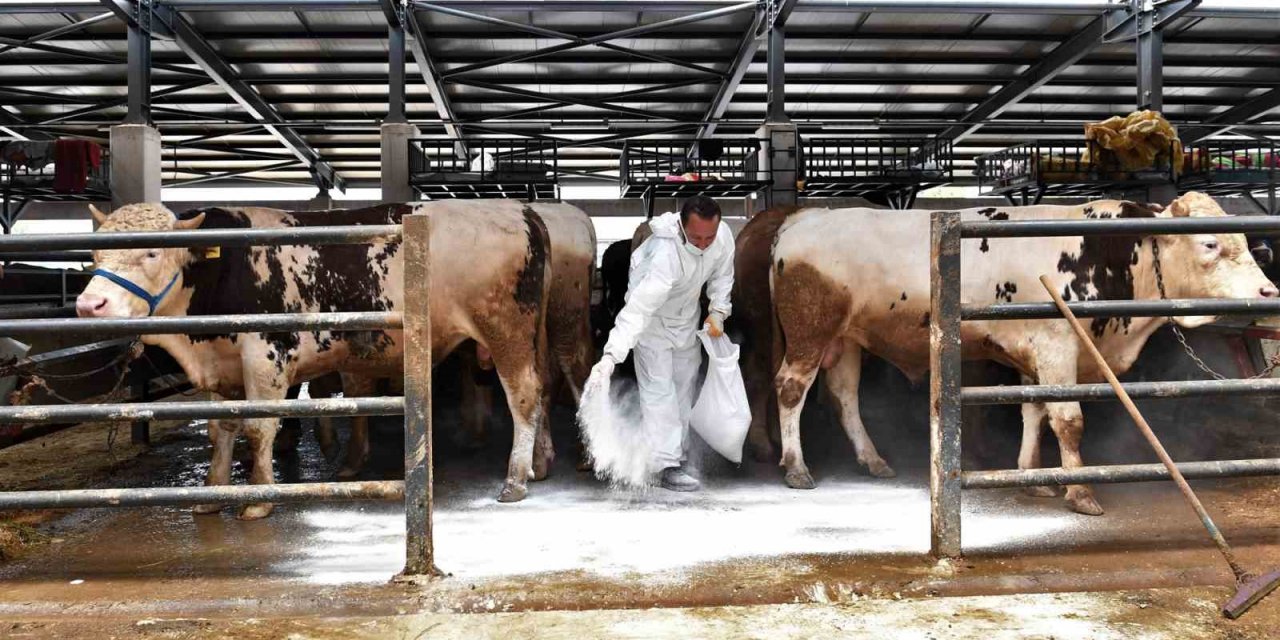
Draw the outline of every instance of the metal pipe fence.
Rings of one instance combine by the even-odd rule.
[[[405,307],[403,311],[225,315],[189,317],[0,319],[0,336],[69,335],[131,336],[165,334],[229,334],[265,332],[404,330],[406,345],[404,357],[405,393],[404,397],[176,402],[0,407],[0,423],[49,423],[75,421],[230,419],[306,416],[320,417],[405,415],[405,481],[314,483],[300,484],[0,492],[0,509],[175,506],[209,503],[300,502],[340,500],[404,500],[406,511],[406,574],[428,574],[434,572],[431,538],[430,370],[432,361],[429,334],[429,222],[424,215],[409,215],[401,225],[329,226],[256,229],[0,236],[0,252],[9,259],[51,251],[101,249],[356,244],[403,241],[405,261]],[[69,308],[51,310],[64,315]]]
[[[1157,218],[1030,221],[1001,220],[961,222],[959,211],[942,211],[931,214],[931,309],[930,316],[931,418],[931,551],[935,556],[952,557],[961,555],[961,490],[1067,484],[1151,481],[1169,478],[1167,470],[1160,464],[1085,466],[1075,468],[962,471],[960,447],[961,407],[967,405],[1115,400],[1115,391],[1107,384],[1028,385],[963,388],[960,377],[962,321],[1062,318],[1053,303],[1013,303],[989,305],[961,305],[961,239],[1217,233],[1280,231],[1280,217]],[[1280,301],[1244,299],[1076,301],[1068,305],[1080,317],[1166,317],[1196,315],[1251,315],[1280,313]],[[1165,399],[1198,397],[1264,395],[1280,392],[1280,379],[1260,379],[1172,381],[1128,383],[1122,385],[1133,398]],[[1188,478],[1222,478],[1280,474],[1280,458],[1182,463],[1178,466]]]

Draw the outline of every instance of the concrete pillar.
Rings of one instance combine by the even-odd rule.
[[[766,172],[766,179],[772,180],[772,206],[795,205],[797,201],[798,156],[799,137],[796,124],[789,123],[767,123],[757,130],[757,137],[767,141],[768,145],[767,153],[761,152],[760,170]]]
[[[328,210],[333,208],[333,199],[330,191],[326,190],[319,190],[315,196],[307,202],[308,210],[315,211],[321,211]]]
[[[122,124],[111,127],[110,132],[111,187],[113,208],[128,204],[161,201],[161,133],[152,126],[140,124]]]
[[[421,133],[415,125],[404,123],[383,123],[381,127],[381,201],[390,203],[409,202],[417,199],[409,180],[410,174],[409,140]]]

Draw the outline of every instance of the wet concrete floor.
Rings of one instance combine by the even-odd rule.
[[[51,541],[0,567],[0,616],[122,615],[382,615],[416,611],[493,611],[819,602],[859,596],[912,597],[1230,584],[1230,576],[1174,487],[1164,484],[1098,486],[1107,515],[1095,518],[1070,513],[1060,499],[1036,499],[1012,490],[965,492],[963,528],[964,560],[936,563],[929,559],[929,502],[920,458],[903,460],[896,479],[879,480],[860,473],[843,451],[809,456],[819,487],[807,492],[787,489],[774,465],[707,463],[705,490],[695,494],[617,492],[574,470],[571,447],[563,447],[550,480],[532,485],[529,498],[511,506],[495,502],[505,468],[505,439],[499,429],[485,450],[467,455],[442,440],[437,457],[436,559],[447,578],[420,584],[391,583],[404,561],[403,509],[392,503],[282,505],[265,521],[239,522],[231,511],[199,518],[180,508],[77,511],[41,527]],[[1206,502],[1247,565],[1280,562],[1280,483],[1273,479],[1198,482]],[[207,465],[207,441],[199,424],[175,430],[131,468],[98,480],[99,486],[200,485]],[[363,478],[399,478],[400,436],[393,423],[375,429],[376,453]],[[295,463],[278,465],[280,479],[292,482],[331,479],[336,467],[322,459],[308,436]],[[236,482],[243,482],[244,466],[237,462]]]

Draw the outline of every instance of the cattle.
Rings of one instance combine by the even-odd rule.
[[[488,347],[507,395],[515,429],[505,482],[498,499],[507,503],[525,498],[528,479],[545,476],[550,454],[549,441],[538,431],[544,415],[543,387],[547,351],[545,323],[550,267],[548,233],[536,206],[498,200],[393,204],[348,211],[310,212],[300,215],[268,208],[205,208],[176,216],[161,204],[126,205],[107,215],[91,208],[101,233],[133,231],[184,231],[199,228],[239,229],[397,223],[409,212],[430,215],[430,317],[433,363],[438,363],[466,339]],[[76,301],[81,317],[194,316],[217,314],[358,311],[395,311],[403,308],[403,259],[400,241],[355,245],[289,246],[206,249],[116,249],[94,251],[95,275]],[[159,345],[175,357],[194,386],[226,398],[282,399],[291,385],[337,371],[344,374],[344,383],[402,375],[403,335],[399,330],[375,331],[142,336],[143,342]],[[242,429],[251,441],[254,460],[251,483],[273,483],[271,445],[280,420],[264,418],[239,421],[210,420],[209,432],[214,454],[205,483],[215,485],[229,483],[232,444]],[[271,503],[243,506],[238,517],[252,519],[270,515]],[[200,505],[196,513],[215,513],[221,505]]]
[[[827,383],[839,401],[841,421],[854,446],[858,460],[877,476],[892,473],[865,431],[859,412],[858,387],[863,350],[883,357],[916,382],[929,371],[930,279],[930,214],[926,211],[900,211],[803,209],[785,216],[773,247],[769,277],[782,357],[774,382],[778,398],[786,485],[804,490],[815,486],[800,449],[799,418],[808,390],[820,368],[827,368]],[[1258,270],[1242,234],[973,239],[962,242],[962,303],[1042,302],[1050,300],[1037,278],[1046,273],[1066,300],[1190,298],[1253,298],[1278,296],[1276,287]],[[1065,319],[965,322],[962,329],[962,355],[967,360],[992,360],[1018,370],[1026,380],[1046,385],[1102,381],[1098,367],[1082,350]],[[981,208],[961,211],[962,220],[1041,220],[1094,218],[1217,217],[1226,215],[1211,197],[1195,192],[1178,197],[1166,210],[1110,199],[1082,205]],[[1078,402],[1023,405],[1024,431],[1019,468],[1038,467],[1040,429],[1046,417],[1059,443],[1063,467],[1081,467],[1079,447],[1084,425]],[[1166,322],[1165,318],[1099,318],[1088,322],[1092,335],[1111,367],[1120,375],[1130,368],[1151,334]],[[1103,511],[1088,486],[1067,486],[1066,501],[1078,513],[1100,515]],[[1182,327],[1195,327],[1214,320],[1210,316],[1175,318]],[[1163,293],[1157,279],[1156,256],[1163,275]]]
[[[596,263],[596,238],[594,225],[584,212],[569,204],[538,204],[538,212],[548,231],[550,247],[550,285],[546,325],[550,354],[548,383],[546,387],[548,403],[561,398],[576,407],[583,386],[595,360],[591,322],[591,285]],[[492,352],[478,344],[474,353],[464,351],[462,361],[462,439],[466,446],[474,446],[484,440],[484,426],[492,403],[489,385],[485,384],[481,372],[492,368]]]

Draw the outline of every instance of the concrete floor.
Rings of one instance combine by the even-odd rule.
[[[502,630],[542,628],[623,637],[760,637],[771,621],[783,626],[777,637],[853,634],[875,621],[893,631],[882,637],[996,637],[989,622],[1036,625],[1057,637],[1192,637],[1253,638],[1253,626],[1221,626],[1210,606],[1230,597],[1231,576],[1174,488],[1164,483],[1096,487],[1105,517],[1071,514],[1060,499],[1035,499],[1012,490],[965,492],[962,560],[936,563],[928,557],[927,422],[923,389],[910,387],[894,373],[868,366],[862,414],[878,446],[900,475],[892,480],[875,480],[856,469],[848,442],[821,407],[806,414],[805,448],[819,488],[804,493],[785,488],[776,465],[747,462],[739,468],[703,457],[705,490],[695,494],[617,492],[574,470],[572,421],[557,415],[559,455],[551,479],[535,484],[522,504],[497,504],[511,429],[497,424],[481,451],[467,453],[452,445],[454,416],[437,415],[435,550],[446,579],[410,584],[391,581],[404,563],[403,513],[399,504],[283,505],[264,521],[239,522],[231,512],[194,518],[187,509],[82,510],[39,524],[44,540],[0,567],[0,637],[78,637],[95,624],[121,631],[114,637],[414,637],[433,628],[444,637],[510,637]],[[201,424],[166,429],[152,449],[102,449],[105,427],[86,426],[0,452],[0,485],[8,489],[65,486],[169,486],[201,484],[208,462],[208,445]],[[1216,428],[1208,440],[1202,427],[1242,400],[1152,405],[1149,416],[1178,459],[1268,455],[1254,443],[1274,441],[1267,407],[1251,406],[1237,414],[1245,430]],[[1216,519],[1251,568],[1280,562],[1280,480],[1250,479],[1195,483]],[[966,411],[966,468],[1013,467],[1016,453],[1016,408]],[[1148,461],[1125,426],[1095,404],[1087,412],[1086,459],[1091,463]],[[284,482],[330,480],[335,472],[308,435],[295,459],[281,457],[276,474]],[[401,437],[395,421],[375,426],[375,451],[363,478],[400,478]],[[1136,636],[1130,600],[1158,602],[1163,617],[1145,617]],[[1280,596],[1273,596],[1248,617],[1280,624]],[[1046,436],[1046,464],[1055,464],[1053,438]],[[1150,588],[1183,588],[1158,598]],[[237,462],[234,480],[244,482],[245,468]],[[630,617],[616,611],[653,609]]]

